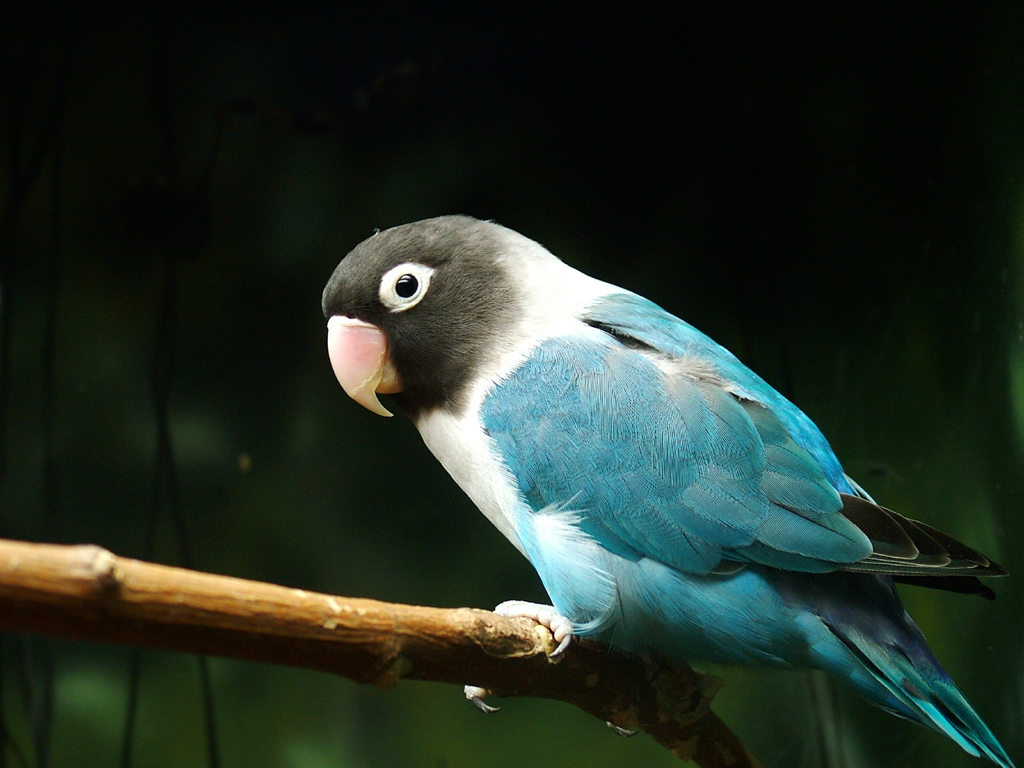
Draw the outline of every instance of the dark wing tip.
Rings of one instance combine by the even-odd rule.
[[[961,578],[975,581],[977,576],[1007,576],[1007,571],[981,553],[946,534],[926,524],[912,520],[857,496],[840,494],[843,504],[842,514],[869,537],[875,553],[864,560],[846,567],[850,570],[905,576],[914,580],[906,583],[919,583],[918,579],[946,579]],[[966,585],[959,582],[950,582],[949,590],[986,595],[979,591],[981,585]],[[935,587],[946,588],[934,583]]]
[[[925,533],[947,551],[951,559],[955,562],[973,563],[980,572],[978,575],[994,576],[1003,576],[1008,575],[1008,571],[998,564],[992,561],[988,557],[948,535],[926,524],[904,518],[909,523]]]
[[[907,561],[917,561],[923,554],[912,537],[899,522],[898,517],[887,510],[859,497],[845,494],[840,494],[843,503],[842,514],[862,531],[871,541],[875,554],[884,557]],[[932,551],[930,546],[927,551]]]

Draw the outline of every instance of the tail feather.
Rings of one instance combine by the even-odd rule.
[[[816,621],[806,623],[810,664],[828,672],[839,682],[849,686],[881,708],[944,733],[970,754],[985,757],[1002,768],[1015,768],[1011,759],[932,654],[922,633],[902,606],[890,576],[838,573],[811,576],[773,572],[772,579],[783,598],[803,611],[810,611]]]
[[[921,643],[911,652],[902,646],[880,643],[850,627],[837,628],[830,626],[830,630],[858,657],[872,676],[895,699],[916,717],[912,718],[949,736],[969,754],[986,757],[1002,768],[1015,768],[1013,763],[1003,748],[925,645]]]

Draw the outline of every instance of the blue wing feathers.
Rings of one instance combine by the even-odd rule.
[[[670,314],[654,303],[635,294],[623,292],[607,296],[588,310],[587,321],[609,329],[620,335],[632,338],[672,357],[698,356],[710,364],[727,380],[734,384],[739,394],[766,405],[774,412],[794,441],[812,455],[834,487],[843,493],[855,493],[824,436],[810,419],[735,357],[732,353],[686,322]]]
[[[579,510],[582,529],[611,548],[627,548],[689,573],[709,573],[726,558],[818,572],[861,559],[871,553],[870,541],[838,513],[843,503],[809,453],[794,442],[765,406],[733,396],[716,381],[704,381],[683,375],[669,379],[651,358],[620,345],[596,329],[589,335],[552,339],[542,343],[516,371],[495,386],[482,405],[482,421],[532,509],[568,504]]]
[[[575,336],[548,339],[485,395],[479,415],[499,458],[514,478],[524,509],[518,533],[557,610],[574,621],[577,631],[626,650],[657,649],[674,658],[822,668],[886,710],[946,733],[971,754],[986,756],[1003,768],[1014,764],[929,651],[921,633],[900,606],[890,578],[835,571],[872,555],[872,543],[843,513],[842,493],[868,497],[845,473],[824,437],[805,415],[714,341],[642,298],[627,293],[610,296],[592,308],[587,319],[595,327]],[[723,574],[715,571],[724,559],[747,563],[743,570]],[[619,342],[627,336],[648,349]]]

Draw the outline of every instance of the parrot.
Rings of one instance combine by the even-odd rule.
[[[820,429],[803,412],[713,339],[640,295],[579,272],[524,235],[493,222],[452,214],[376,231],[339,262],[321,294],[330,363],[339,384],[354,401],[381,416],[393,415],[378,399],[384,394],[413,421],[427,447],[477,507],[534,566],[552,604],[507,601],[495,609],[506,616],[528,616],[550,629],[560,654],[575,636],[590,638],[626,654],[650,653],[674,661],[817,669],[894,715],[942,732],[970,754],[1013,768],[1010,757],[934,657],[923,634],[901,604],[895,582],[995,598],[978,577],[1007,575],[1000,565],[943,532],[881,506],[846,473]]]

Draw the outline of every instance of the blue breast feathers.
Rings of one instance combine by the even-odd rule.
[[[546,340],[511,375],[496,385],[481,404],[481,420],[516,482],[523,501],[532,511],[573,510],[579,528],[614,554],[634,561],[647,556],[686,573],[707,574],[720,567],[723,560],[758,563],[793,570],[824,573],[870,555],[870,541],[838,512],[842,506],[836,487],[843,471],[813,423],[721,347],[649,302],[628,294],[599,305],[588,319],[605,330],[585,327],[580,334]],[[629,337],[658,352],[623,343],[614,336]],[[831,460],[818,460],[823,449]]]

